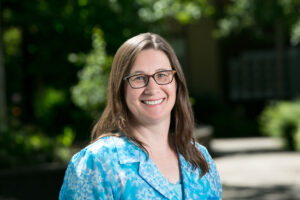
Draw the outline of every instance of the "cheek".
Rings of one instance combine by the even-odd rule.
[[[169,90],[170,95],[175,96],[176,98],[177,85],[175,81],[173,84],[172,82],[172,86],[171,84]]]
[[[138,100],[141,92],[140,93],[139,89],[133,89],[127,84],[125,87],[125,99],[127,106],[129,106]]]
[[[125,91],[124,89],[125,93],[125,99],[127,107],[131,106],[129,105],[131,101],[132,96],[130,88],[128,88],[128,84],[126,87],[125,85]]]

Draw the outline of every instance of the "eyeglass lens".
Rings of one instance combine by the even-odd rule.
[[[172,70],[164,71],[157,72],[152,75],[148,75],[142,74],[132,76],[129,78],[129,82],[131,86],[135,88],[144,87],[148,84],[149,80],[150,77],[154,77],[153,78],[157,84],[164,85],[162,84],[167,84],[171,82],[173,78],[173,75]]]

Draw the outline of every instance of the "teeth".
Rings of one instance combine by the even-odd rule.
[[[153,105],[161,103],[163,100],[164,99],[159,99],[161,100],[151,101],[142,101],[146,104]]]

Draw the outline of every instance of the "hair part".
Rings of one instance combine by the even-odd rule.
[[[110,135],[117,136],[125,136],[136,143],[141,148],[145,151],[144,144],[132,135],[129,129],[130,125],[130,112],[126,104],[124,90],[124,84],[123,77],[128,75],[135,60],[138,53],[144,50],[150,49],[159,50],[166,54],[172,67],[176,72],[175,78],[177,87],[175,104],[171,114],[171,118],[169,140],[172,148],[182,154],[186,160],[192,164],[194,168],[200,168],[202,172],[201,176],[205,175],[209,170],[208,164],[203,155],[196,147],[196,143],[193,134],[195,126],[194,123],[194,117],[189,98],[187,86],[181,66],[175,53],[171,46],[159,35],[151,33],[142,33],[126,41],[117,51],[113,60],[108,87],[108,93],[107,104],[102,115],[92,130],[91,139],[94,142],[102,137]]]

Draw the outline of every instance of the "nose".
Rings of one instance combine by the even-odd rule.
[[[149,77],[148,83],[146,87],[145,88],[145,94],[152,94],[159,86],[155,81],[153,78],[154,77]]]

